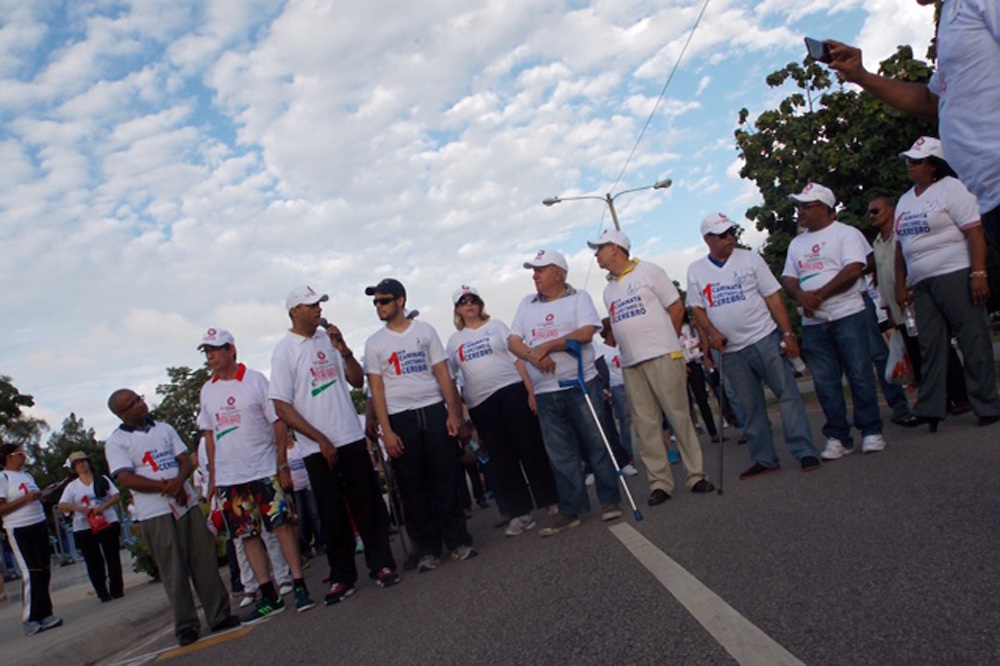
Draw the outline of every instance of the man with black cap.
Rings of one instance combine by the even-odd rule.
[[[330,588],[324,598],[326,605],[337,603],[353,595],[358,574],[355,563],[355,542],[346,506],[350,505],[351,513],[365,547],[365,558],[370,578],[383,588],[400,582],[388,541],[388,516],[368,452],[366,440],[346,384],[359,388],[364,384],[364,372],[337,328],[321,329],[321,303],[329,299],[307,286],[293,290],[286,299],[285,306],[293,326],[273,353],[269,396],[274,402],[277,414],[295,433],[318,504],[330,568]]]
[[[707,216],[701,223],[701,233],[710,250],[708,255],[690,265],[687,275],[687,296],[698,327],[707,332],[708,346],[725,355],[723,380],[729,390],[739,396],[745,415],[745,430],[753,465],[739,476],[744,480],[781,470],[774,444],[763,387],[765,382],[779,401],[785,443],[805,472],[818,470],[820,463],[802,398],[791,367],[785,359],[799,356],[798,344],[781,295],[781,286],[758,253],[736,247],[739,228],[729,217],[720,213]]]
[[[824,460],[836,460],[854,451],[842,381],[846,374],[854,407],[854,424],[862,433],[862,451],[867,454],[885,449],[876,385],[868,347],[868,325],[860,280],[866,267],[871,248],[859,229],[836,221],[836,198],[831,190],[822,185],[809,182],[801,193],[789,196],[798,209],[798,225],[805,231],[792,240],[788,248],[782,279],[785,289],[803,308],[802,332],[803,346],[819,401],[826,417],[822,431],[827,440],[821,455]]]
[[[640,453],[646,468],[651,490],[647,504],[655,506],[669,499],[674,489],[674,482],[663,437],[662,415],[666,416],[676,436],[680,454],[688,473],[687,486],[694,493],[708,493],[716,489],[705,477],[702,452],[690,413],[690,404],[687,387],[687,366],[679,336],[684,316],[684,306],[677,289],[665,271],[655,264],[630,258],[630,239],[619,230],[608,230],[596,241],[588,242],[601,268],[608,271],[608,281],[603,294],[614,334],[622,353],[624,377],[640,445]]]
[[[581,525],[581,515],[589,511],[590,505],[584,478],[581,454],[587,455],[593,469],[596,490],[601,506],[601,519],[607,521],[621,517],[620,498],[615,468],[582,392],[572,385],[562,386],[562,382],[575,383],[578,379],[578,360],[566,351],[571,340],[579,343],[583,362],[584,380],[592,405],[601,405],[603,399],[595,365],[593,337],[603,326],[590,295],[567,284],[568,264],[562,252],[541,249],[524,267],[532,270],[536,293],[526,296],[520,304],[510,328],[509,350],[526,363],[535,389],[537,409],[545,446],[553,467],[559,499],[558,515],[538,533],[544,538]],[[611,430],[604,409],[597,413],[605,430]]]
[[[252,624],[284,610],[284,603],[270,576],[267,551],[262,537],[264,529],[275,535],[293,577],[296,610],[301,613],[314,607],[303,577],[297,536],[294,529],[295,515],[285,492],[291,492],[292,485],[286,450],[286,429],[268,398],[268,381],[263,374],[238,363],[235,341],[231,333],[223,329],[208,328],[197,349],[204,352],[213,376],[201,389],[198,425],[205,440],[208,476],[208,500],[213,499],[217,491],[230,539],[242,541],[250,566],[263,594],[258,606],[243,619],[243,624]]]
[[[398,482],[409,532],[419,551],[418,571],[425,572],[437,568],[443,542],[454,560],[465,560],[477,555],[467,529],[458,493],[458,463],[459,445],[456,438],[463,420],[462,403],[448,367],[446,353],[435,329],[423,321],[406,318],[406,290],[398,280],[387,278],[365,289],[366,295],[372,296],[378,317],[386,326],[368,338],[365,345],[365,363],[375,415]]]

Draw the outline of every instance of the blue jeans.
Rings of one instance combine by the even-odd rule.
[[[785,444],[798,461],[806,457],[818,457],[803,400],[797,387],[793,371],[780,352],[781,334],[777,329],[757,342],[736,352],[729,352],[724,355],[723,379],[728,392],[738,394],[744,413],[744,430],[753,462],[772,469],[780,464],[774,445],[772,429],[767,413],[767,406],[762,384],[766,383],[779,401]]]
[[[612,386],[610,389],[614,414],[619,426],[620,440],[622,447],[627,452],[629,459],[625,462],[630,462],[634,457],[631,441],[631,433],[632,425],[627,393],[625,386]]]
[[[879,328],[877,315],[873,301],[865,293],[864,298],[866,306],[865,313],[867,321],[869,351],[874,368],[884,396],[891,409],[894,418],[904,416],[909,413],[909,405],[904,389],[900,386],[885,380],[885,372],[888,359],[889,350]]]
[[[878,398],[868,344],[868,326],[864,311],[840,319],[803,327],[802,333],[804,354],[813,378],[816,393],[826,418],[822,431],[825,437],[839,440],[845,448],[852,448],[851,425],[848,421],[842,378],[846,375],[851,393],[854,411],[854,425],[864,435],[881,434],[883,424],[879,413]]]
[[[576,387],[537,395],[536,399],[544,443],[554,471],[560,513],[571,516],[589,512],[590,505],[582,469],[581,450],[587,456],[593,469],[597,494],[602,506],[617,505],[620,501],[616,472],[589,407],[582,392]],[[586,385],[591,404],[597,406],[601,405],[602,397],[598,379],[594,378]],[[601,423],[602,427],[607,428],[607,423]]]

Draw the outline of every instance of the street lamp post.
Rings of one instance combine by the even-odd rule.
[[[553,197],[544,199],[542,203],[547,206],[552,206],[564,201],[588,199],[592,199],[604,201],[608,206],[616,230],[620,230],[620,224],[614,204],[615,199],[624,194],[650,189],[668,189],[672,184],[672,179],[666,178],[651,185],[622,191],[614,195],[608,193],[603,196],[595,195],[589,195],[565,197]]]

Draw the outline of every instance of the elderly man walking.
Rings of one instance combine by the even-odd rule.
[[[781,294],[781,287],[760,255],[751,251],[736,248],[736,237],[739,227],[728,217],[720,213],[707,216],[701,223],[701,231],[710,254],[690,265],[687,275],[688,305],[693,306],[694,317],[699,327],[706,332],[708,346],[724,354],[725,382],[729,390],[739,395],[745,414],[745,431],[753,465],[740,475],[741,480],[751,479],[780,470],[780,463],[775,449],[763,386],[765,382],[779,401],[785,443],[805,472],[818,470],[820,463],[802,398],[791,367],[785,359],[798,357],[799,349]]]
[[[674,490],[674,482],[663,437],[662,415],[666,415],[676,437],[681,458],[688,472],[687,485],[694,493],[708,493],[716,489],[705,477],[702,452],[691,416],[687,387],[687,367],[679,336],[685,309],[678,291],[665,271],[655,264],[630,258],[630,240],[622,231],[608,230],[596,241],[588,242],[601,268],[608,271],[608,282],[603,293],[603,300],[608,310],[612,329],[621,351],[625,384],[639,441],[640,455],[646,467],[651,492],[647,502],[652,507],[670,498]]]

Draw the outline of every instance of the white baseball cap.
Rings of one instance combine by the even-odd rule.
[[[592,249],[599,249],[602,245],[612,244],[620,247],[627,252],[630,251],[631,244],[629,239],[624,233],[619,230],[607,230],[595,241],[587,241],[588,246]]]
[[[286,310],[290,310],[299,305],[312,305],[321,302],[325,302],[329,300],[328,295],[324,294],[320,295],[308,286],[302,286],[291,291],[286,298]]]
[[[702,236],[709,235],[720,235],[731,229],[740,230],[739,225],[734,222],[723,213],[713,213],[704,218],[700,225],[700,229]]]
[[[232,334],[226,330],[215,328],[209,328],[203,335],[197,349],[202,352],[206,347],[221,347],[227,344],[235,346],[235,340]]]
[[[941,143],[939,139],[933,137],[921,136],[915,142],[908,151],[900,152],[899,157],[903,158],[922,159],[933,156],[943,160],[945,159]]]
[[[554,265],[568,272],[568,264],[564,255],[558,251],[546,250],[539,250],[533,259],[523,264],[524,268],[531,269]]]
[[[457,305],[459,300],[465,295],[470,294],[476,297],[481,301],[482,299],[477,289],[474,287],[467,285],[461,285],[453,294],[452,299],[454,305]]]
[[[818,201],[832,208],[836,208],[836,197],[830,189],[817,183],[809,182],[800,194],[793,195],[789,195],[788,199],[797,203],[806,203]]]

